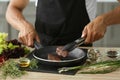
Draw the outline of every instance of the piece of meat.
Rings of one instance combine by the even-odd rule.
[[[62,60],[58,57],[60,56],[56,56],[52,54],[48,54],[48,60],[60,61]]]
[[[56,53],[60,56],[64,57],[68,56],[68,53],[70,53],[66,50],[63,51],[62,48],[64,47],[60,46],[56,48]]]

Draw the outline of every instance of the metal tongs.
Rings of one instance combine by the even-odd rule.
[[[42,45],[38,42],[35,40],[34,41],[34,45],[35,49],[40,50],[38,49],[43,48],[43,45]]]
[[[77,47],[78,47],[84,43],[85,39],[86,38],[80,38],[78,39],[73,42],[67,44],[62,48],[63,52],[65,50],[70,51],[76,48]]]

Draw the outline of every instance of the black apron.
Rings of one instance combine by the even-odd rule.
[[[90,22],[87,11],[86,10],[85,0],[38,0],[37,8],[36,13],[36,18],[35,27],[38,34],[40,38],[41,44],[45,46],[56,45],[64,45],[73,41],[81,37],[82,31],[83,30],[85,25],[86,25]]]

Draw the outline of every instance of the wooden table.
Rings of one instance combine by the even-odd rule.
[[[21,79],[14,79],[17,80],[120,80],[120,70],[110,73],[106,74],[77,74],[73,76],[69,75],[64,75],[56,74],[46,73],[42,73],[38,72],[40,73],[34,72],[28,72],[28,75],[23,76]],[[9,78],[8,78],[7,80],[14,80]]]
[[[49,73],[35,72],[28,72],[28,74],[24,76],[19,79],[14,79],[15,80],[120,80],[120,69],[117,69],[119,70],[110,73],[104,74],[83,74],[69,75],[55,74]],[[96,49],[100,49],[101,51],[112,50],[110,49],[115,50],[119,50],[118,53],[120,50],[120,48],[94,48]],[[6,79],[9,80],[14,80],[10,78],[9,78]]]

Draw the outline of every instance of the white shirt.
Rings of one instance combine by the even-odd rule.
[[[95,18],[96,14],[97,2],[96,0],[86,0],[86,7],[88,14],[89,17],[91,21]],[[37,7],[37,4],[38,0],[36,0],[35,6],[36,5]]]
[[[96,16],[97,3],[97,0],[86,0],[86,7],[90,20],[92,21]]]

